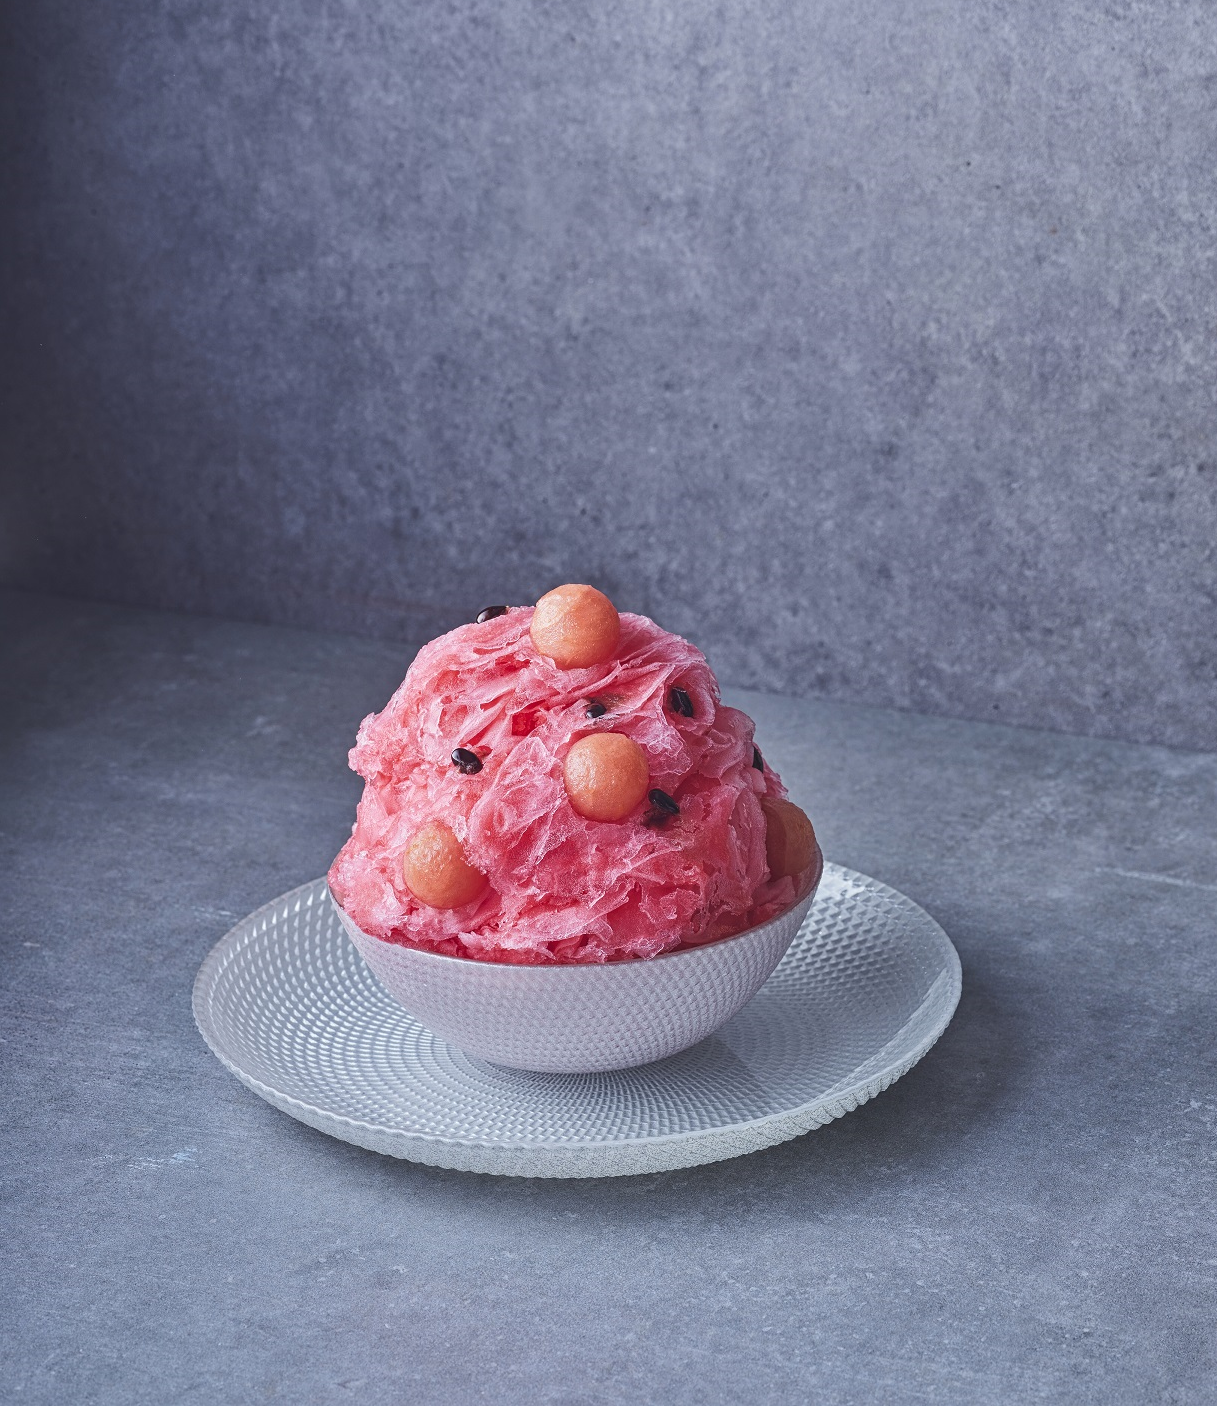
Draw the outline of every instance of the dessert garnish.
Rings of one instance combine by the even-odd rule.
[[[679,686],[671,688],[669,695],[670,704],[673,711],[685,717],[692,718],[694,714],[693,703],[687,691]]]

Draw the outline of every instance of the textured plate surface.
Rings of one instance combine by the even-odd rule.
[[[510,1070],[470,1058],[412,1020],[381,988],[346,935],[330,901],[324,878],[302,886],[249,915],[217,944],[197,974],[193,999],[195,1019],[210,1048],[239,1079],[270,1103],[323,1132],[373,1150],[438,1166],[506,1175],[577,1177],[651,1172],[733,1157],[784,1141],[841,1116],[890,1085],[923,1056],[948,1023],[960,996],[961,972],[956,951],[938,924],[905,896],[865,876],[827,864],[815,903],[785,958],[751,1002],[709,1039],[657,1063],[609,1074],[544,1074]]]

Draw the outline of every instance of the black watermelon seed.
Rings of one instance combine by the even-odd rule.
[[[752,766],[756,769],[763,772],[764,766],[762,755],[758,747],[754,745],[753,752]]]
[[[474,623],[485,623],[492,619],[503,615],[508,612],[509,607],[505,605],[494,605],[486,608],[479,612]]]
[[[689,719],[694,716],[694,707],[690,696],[687,691],[679,687],[673,687],[670,691],[669,699],[672,710]]]
[[[673,798],[661,789],[656,788],[651,790],[648,795],[648,799],[656,811],[666,816],[673,816],[679,814],[679,805]]]
[[[590,700],[586,708],[586,716],[591,719],[598,718],[606,714],[607,710],[605,704],[598,700]]]
[[[451,754],[451,759],[463,775],[472,775],[478,773],[482,768],[483,762],[472,750],[457,747]]]

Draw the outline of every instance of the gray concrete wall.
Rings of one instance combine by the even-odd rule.
[[[6,582],[76,594],[418,640],[493,601],[526,601],[562,579],[589,579],[705,646],[724,678],[740,684],[1199,747],[1217,747],[1217,16],[1208,0],[907,0],[717,5],[628,0],[609,6],[505,0],[267,0],[256,7],[230,0],[32,0],[6,8],[0,93],[4,125],[4,567]]]

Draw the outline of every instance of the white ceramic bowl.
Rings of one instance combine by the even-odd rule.
[[[622,1069],[664,1058],[697,1043],[727,1021],[752,998],[782,959],[798,931],[814,897],[815,889],[772,920],[732,937],[700,947],[641,960],[614,963],[528,966],[493,963],[435,954],[387,942],[363,933],[333,900],[345,930],[373,973],[393,998],[421,1024],[474,1057],[523,1070],[570,1073]]]

